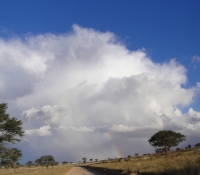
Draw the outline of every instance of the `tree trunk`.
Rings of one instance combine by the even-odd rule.
[[[166,155],[168,155],[169,150],[170,152],[170,147],[165,147],[167,146],[164,147]]]
[[[168,148],[166,146],[164,148],[166,156],[168,153]]]
[[[14,168],[14,175],[16,171],[15,163],[13,164]]]

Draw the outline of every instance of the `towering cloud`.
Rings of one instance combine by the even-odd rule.
[[[63,152],[72,159],[77,161],[86,155],[95,156],[94,158],[108,158],[105,156],[126,156],[132,152],[132,145],[135,145],[135,152],[148,151],[153,151],[146,140],[154,133],[163,129],[170,129],[181,132],[186,135],[195,136],[200,130],[200,112],[190,108],[188,113],[183,113],[182,109],[187,109],[198,92],[200,87],[198,82],[196,87],[188,89],[184,86],[187,82],[186,69],[174,59],[168,62],[158,64],[152,61],[146,54],[144,49],[133,51],[128,50],[125,45],[118,40],[114,34],[108,32],[104,33],[74,25],[73,31],[67,34],[59,35],[48,34],[36,36],[27,36],[23,38],[13,38],[8,40],[0,39],[0,101],[9,103],[13,115],[17,114],[17,117],[23,119],[26,132],[26,138],[29,142],[23,141],[20,146],[22,150],[27,143],[32,151],[37,153],[31,156],[40,155],[47,151],[52,152],[52,150],[59,159],[65,159]],[[96,152],[96,148],[101,151],[101,156]],[[36,145],[41,144],[40,150]],[[138,146],[142,144],[146,146]]]

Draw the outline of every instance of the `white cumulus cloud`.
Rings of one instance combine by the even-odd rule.
[[[198,112],[194,110],[192,109],[194,108],[190,108],[188,112],[189,116],[190,116],[195,119],[200,120],[200,112]]]
[[[53,134],[49,131],[51,128],[48,124],[47,126],[43,126],[38,129],[26,130],[25,129],[25,133],[27,136],[31,135],[46,136],[51,135]]]
[[[43,143],[43,146],[55,151],[61,158],[63,150],[68,152],[74,160],[82,157],[82,151],[89,155],[94,148],[98,148],[102,152],[101,157],[109,155],[109,148],[114,144],[119,146],[119,148],[124,155],[129,153],[130,144],[137,144],[146,142],[146,146],[137,148],[136,151],[146,150],[150,150],[151,148],[147,141],[150,136],[156,132],[163,129],[170,129],[181,132],[188,135],[194,135],[200,131],[199,117],[199,113],[191,107],[187,113],[182,112],[182,109],[189,108],[200,88],[199,83],[194,87],[190,88],[185,88],[187,81],[186,68],[174,59],[164,63],[154,63],[146,53],[144,49],[132,50],[128,50],[125,45],[118,40],[113,33],[107,32],[104,33],[74,25],[71,33],[57,35],[49,34],[34,36],[27,35],[25,38],[0,39],[0,101],[9,103],[12,111],[17,113],[22,120],[26,131],[26,139],[34,139],[34,143],[30,141],[30,147],[42,155],[42,149],[37,151],[37,143]],[[113,135],[112,141],[105,140],[106,132]],[[138,143],[131,143],[136,139]],[[38,136],[43,136],[43,140]],[[109,157],[116,156],[111,154]],[[123,140],[124,145],[120,142]]]

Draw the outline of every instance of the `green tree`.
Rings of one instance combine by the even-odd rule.
[[[82,158],[84,164],[85,163],[86,163],[87,158],[85,157]]]
[[[43,159],[40,158],[35,160],[35,165],[37,166],[41,166],[43,169],[44,163]]]
[[[55,162],[54,164],[55,166],[60,164],[58,163],[60,162]]]
[[[11,118],[10,119],[9,114],[6,113],[7,108],[7,104],[5,103],[1,103],[0,106],[0,145],[2,146],[6,143],[12,143],[12,144],[17,142],[20,141],[20,137],[23,137],[24,135],[24,131],[22,129],[22,121],[15,118]]]
[[[185,140],[185,136],[179,133],[173,132],[175,131],[167,130],[162,130],[164,131],[160,131],[153,135],[148,141],[149,142],[151,146],[153,146],[157,148],[163,149],[165,152],[167,154],[171,147],[175,147],[176,146],[181,142]]]
[[[18,168],[22,166],[23,165],[19,162],[16,162],[16,167]]]
[[[29,172],[31,167],[31,166],[35,165],[34,164],[32,161],[28,161],[26,164],[26,166],[30,167],[29,168]]]
[[[49,166],[52,166],[52,169],[55,164],[55,161],[53,156],[49,155],[48,156],[46,156],[45,160],[47,169],[49,164]]]
[[[137,157],[140,155],[137,153],[135,153],[134,156]]]
[[[63,161],[62,164],[68,164],[68,162],[67,161]]]
[[[128,155],[127,158],[127,160],[131,160],[131,155]]]
[[[5,144],[9,143],[13,144],[20,141],[20,138],[24,136],[24,132],[22,129],[22,121],[15,118],[10,118],[9,114],[7,113],[6,112],[7,108],[7,104],[5,103],[0,103],[0,154],[1,164],[5,164],[3,165],[6,166],[10,166],[11,163],[13,167],[14,166],[14,172],[15,170],[15,164],[14,157],[20,157],[20,153],[22,155],[21,151],[16,148],[9,149],[4,147]],[[9,158],[9,156],[6,160],[4,156],[8,154],[9,154],[13,155]],[[13,163],[14,160],[14,164]],[[6,164],[7,162],[7,165]]]
[[[93,160],[94,159],[90,159],[91,163]]]
[[[2,160],[2,164],[4,164],[10,167],[11,166],[14,170],[14,174],[16,170],[16,164],[18,161],[22,156],[22,152],[16,148],[3,148],[4,150],[2,155],[1,156]]]
[[[43,167],[44,166],[46,166],[47,169],[49,166],[52,166],[52,169],[55,164],[56,166],[56,161],[55,161],[53,156],[51,155],[46,155],[41,157],[35,161],[36,165],[39,165]]]

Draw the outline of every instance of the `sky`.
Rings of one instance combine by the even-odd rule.
[[[171,130],[185,134],[186,140],[178,146],[183,148],[189,144],[193,146],[200,141],[199,135],[200,129],[200,17],[200,0],[167,1],[151,0],[104,1],[90,0],[65,1],[61,0],[41,1],[37,0],[33,1],[21,0],[17,1],[3,0],[0,4],[0,103],[8,103],[8,112],[10,116],[15,117],[23,121],[23,128],[25,135],[22,141],[12,146],[22,150],[23,156],[21,162],[33,161],[44,155],[53,155],[58,162],[70,161],[76,162],[81,161],[83,157],[102,160],[108,158],[123,157],[136,154],[153,153],[154,149],[148,142],[151,136],[161,130]]]

